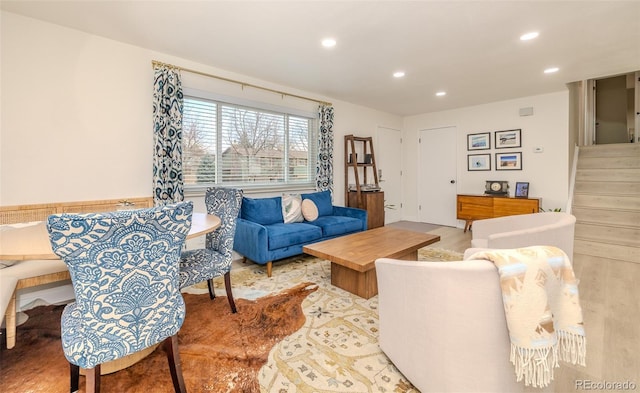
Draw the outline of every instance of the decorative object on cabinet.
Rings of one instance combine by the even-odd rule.
[[[487,180],[485,184],[485,189],[484,194],[502,195],[507,195],[509,187],[508,182],[506,181]]]
[[[468,171],[491,171],[491,154],[472,154],[468,156]]]
[[[526,198],[528,197],[529,187],[529,183],[527,182],[517,182],[516,184],[515,193],[515,197],[522,197]]]
[[[476,150],[485,150],[490,149],[490,134],[489,132],[483,133],[467,134],[467,151]]]
[[[487,195],[469,195],[459,194],[457,197],[457,219],[466,221],[464,232],[471,228],[472,221],[476,220],[506,216],[535,213],[539,212],[541,204],[541,198],[511,198],[507,196]]]
[[[521,147],[521,129],[512,129],[514,130],[496,131],[495,134],[495,149],[510,148]]]
[[[375,155],[372,141],[372,137],[359,137],[352,135],[345,135],[344,139],[345,143],[344,157],[345,159],[345,171],[344,175],[345,187],[345,206],[367,210],[368,222],[367,229],[379,227],[384,225],[384,194],[381,190],[379,183],[379,173],[376,167]],[[351,157],[357,157],[357,154],[364,158],[363,162],[358,162]],[[355,183],[349,184],[349,174],[352,173]]]
[[[522,152],[511,152],[509,153],[496,153],[495,156],[496,166],[496,170],[522,170]]]

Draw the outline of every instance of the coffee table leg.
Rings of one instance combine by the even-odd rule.
[[[377,282],[377,278],[375,268],[365,272],[359,272],[337,264],[332,262],[331,267],[331,284],[363,298],[368,299],[374,296],[378,293]]]
[[[413,251],[401,256],[393,258],[396,259],[403,260],[407,260],[412,261],[410,260],[417,261],[418,259],[418,251],[416,250],[417,251]]]

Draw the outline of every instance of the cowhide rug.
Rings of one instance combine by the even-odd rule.
[[[275,344],[302,327],[305,321],[301,305],[304,299],[319,287],[311,283],[304,283],[279,293],[254,300],[236,299],[238,314],[232,314],[226,297],[218,296],[212,302],[207,294],[200,295],[184,294],[187,316],[179,334],[179,345],[184,379],[188,392],[259,392],[258,371],[266,363],[270,351]],[[69,392],[69,366],[63,354],[60,342],[60,316],[64,306],[43,306],[27,311],[30,319],[17,330],[16,347],[8,351],[4,345],[0,352],[0,384],[2,392]],[[103,392],[172,392],[173,388],[165,352],[161,346],[147,357],[129,368],[101,377],[101,388]],[[80,389],[84,392],[84,377],[80,377]]]

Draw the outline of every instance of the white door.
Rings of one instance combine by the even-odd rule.
[[[457,175],[456,145],[457,137],[456,127],[439,128],[420,130],[420,163],[418,191],[419,217],[421,222],[455,227],[457,223],[456,214]]]
[[[376,166],[378,170],[380,185],[384,192],[385,206],[385,224],[395,222],[401,220],[402,214],[401,210],[402,194],[401,167],[401,131],[399,130],[378,126],[375,147],[375,152]]]

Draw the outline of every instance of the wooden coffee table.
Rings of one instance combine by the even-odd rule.
[[[378,293],[375,260],[379,258],[389,258],[407,260],[417,260],[417,250],[440,240],[439,235],[402,230],[390,227],[381,227],[369,230],[308,245],[302,248],[305,253],[331,261],[331,284],[366,299],[370,298]]]

